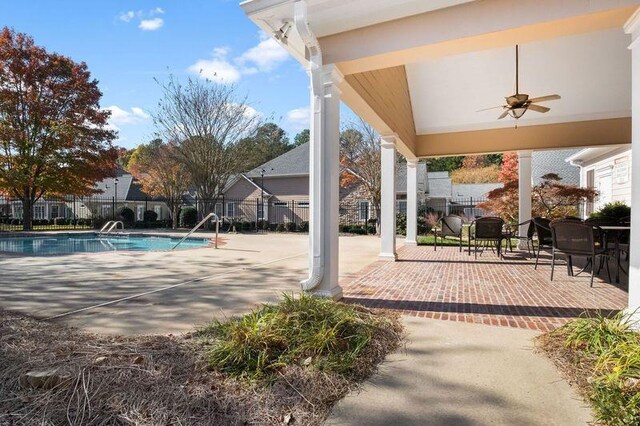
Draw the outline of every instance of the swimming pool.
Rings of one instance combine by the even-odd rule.
[[[0,252],[6,252],[33,255],[42,255],[65,254],[95,252],[124,251],[154,251],[171,250],[181,239],[164,236],[136,235],[110,235],[106,237],[95,234],[56,234],[50,235],[0,237]],[[209,240],[202,238],[187,238],[176,250],[204,247],[209,245]]]

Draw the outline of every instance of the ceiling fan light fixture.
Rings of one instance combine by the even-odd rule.
[[[527,108],[521,107],[517,107],[519,108],[514,108],[510,109],[510,114],[513,118],[518,119],[522,117],[527,110]]]

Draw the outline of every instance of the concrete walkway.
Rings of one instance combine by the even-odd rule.
[[[389,357],[379,373],[366,383],[361,393],[348,396],[337,405],[327,424],[334,425],[400,426],[405,425],[559,425],[566,426],[586,424],[592,420],[590,409],[559,375],[550,361],[533,351],[533,339],[537,333],[533,331],[410,317],[403,318],[409,333],[406,349]]]

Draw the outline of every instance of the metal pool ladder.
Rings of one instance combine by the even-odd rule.
[[[124,225],[122,221],[108,221],[101,229],[98,233],[98,235],[102,235],[104,232],[104,235],[109,235],[109,233],[115,229],[117,229],[118,224],[120,224],[123,230],[125,229]]]
[[[218,246],[219,223],[220,222],[219,218],[214,212],[210,213],[198,223],[195,227],[191,229],[189,233],[182,238],[171,250],[173,250],[179,246],[183,242],[210,218],[215,217],[216,228],[215,231],[216,233],[214,246],[217,250]]]

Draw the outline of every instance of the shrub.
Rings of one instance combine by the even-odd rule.
[[[374,313],[356,305],[347,305],[335,302],[327,298],[318,298],[304,294],[297,297],[286,295],[278,305],[266,305],[239,318],[225,323],[217,321],[198,331],[196,336],[202,339],[207,351],[209,365],[232,376],[254,380],[275,378],[282,369],[294,365],[352,377],[360,375],[358,360],[366,355],[371,341],[376,339],[378,356],[397,348],[402,338],[402,328],[396,318]],[[380,341],[386,342],[384,350],[380,351]]]
[[[96,229],[100,229],[104,226],[107,221],[105,218],[99,217],[93,219],[93,228]]]
[[[268,224],[268,230],[273,231],[277,231],[278,229],[278,224],[273,223],[269,223],[271,224]]]
[[[157,221],[158,217],[158,215],[155,211],[151,210],[145,210],[143,213],[143,221],[146,222],[153,222]]]
[[[284,225],[285,231],[288,232],[296,232],[297,230],[297,226],[295,222],[286,222]]]
[[[396,234],[401,235],[405,235],[406,233],[406,228],[407,220],[406,215],[400,212],[399,211],[396,215]]]
[[[67,224],[66,221],[66,219],[62,217],[56,217],[55,219],[54,217],[53,224],[56,225],[63,225]]]
[[[118,218],[123,221],[125,225],[130,226],[134,225],[135,219],[135,215],[134,211],[130,208],[126,207],[123,207],[118,210]]]
[[[278,232],[285,232],[286,228],[285,230],[285,225],[282,223],[281,223],[277,225],[276,230]]]
[[[197,210],[192,207],[183,207],[180,212],[179,221],[180,227],[184,227],[191,228],[195,226],[197,222]]]
[[[298,226],[298,230],[301,232],[309,232],[309,222],[307,221],[302,221]]]
[[[624,203],[618,201],[616,202],[608,203],[603,206],[599,211],[595,212],[590,215],[591,218],[604,219],[613,219],[617,221],[621,219],[626,217],[630,217],[631,213],[631,208]]]

